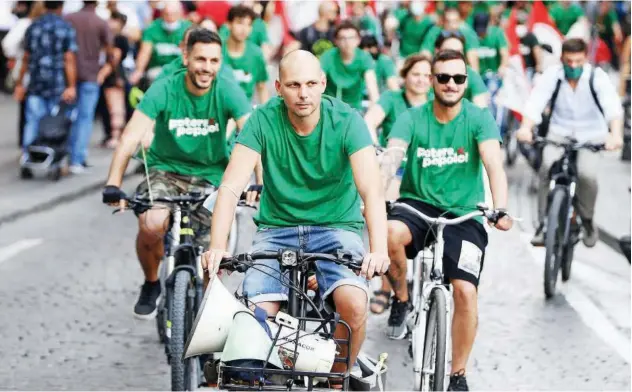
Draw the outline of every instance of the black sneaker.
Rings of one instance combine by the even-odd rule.
[[[160,281],[152,282],[145,281],[141,288],[139,298],[134,308],[134,313],[137,318],[147,320],[155,318],[157,311],[157,303],[161,293]]]
[[[461,371],[450,376],[450,381],[447,391],[469,391],[465,375],[465,373],[462,369]]]
[[[406,337],[408,330],[406,322],[408,314],[412,308],[410,302],[400,302],[395,296],[391,305],[390,315],[388,321],[389,330],[388,337],[391,339],[400,340]]]

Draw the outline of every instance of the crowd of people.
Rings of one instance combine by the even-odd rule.
[[[629,94],[630,54],[630,2],[512,1],[405,1],[384,3],[372,1],[271,2],[138,1],[18,2],[14,4],[15,20],[1,42],[5,58],[5,86],[21,104],[20,145],[25,154],[37,136],[39,121],[62,102],[77,112],[71,128],[69,173],[84,173],[96,114],[104,123],[103,147],[116,148],[104,196],[107,204],[119,204],[122,174],[139,144],[147,149],[148,179],[136,191],[146,193],[148,182],[160,195],[206,185],[223,188],[218,198],[221,214],[214,215],[211,235],[208,217],[198,216],[201,244],[217,260],[225,249],[231,199],[244,189],[253,171],[259,184],[265,181],[259,222],[272,227],[313,222],[348,230],[314,231],[312,236],[353,248],[365,218],[371,239],[370,273],[390,271],[371,300],[371,312],[382,313],[390,308],[389,337],[400,340],[408,333],[405,320],[411,309],[405,279],[405,260],[423,248],[422,239],[427,230],[405,215],[391,216],[386,224],[380,190],[360,168],[378,169],[371,145],[403,151],[385,162],[386,199],[413,198],[412,206],[429,214],[458,213],[458,206],[471,206],[485,197],[481,179],[488,177],[495,208],[506,208],[506,183],[499,145],[508,130],[506,116],[521,117],[517,138],[527,145],[548,101],[558,101],[545,129],[553,136],[605,141],[607,150],[617,150],[623,143],[623,97]],[[476,290],[488,237],[480,221],[447,234],[446,262],[456,293],[455,327],[463,339],[455,340],[454,363],[464,371],[476,328]],[[135,311],[138,317],[153,317],[160,292],[158,274],[167,211],[147,211],[139,227],[137,250],[146,277]],[[597,193],[595,159],[581,156],[578,195],[586,246],[595,246],[597,231],[592,221]],[[334,299],[344,318],[356,316],[358,290],[345,288],[346,299]],[[336,280],[354,280],[349,271],[331,269],[318,284],[328,293],[339,287]],[[299,233],[258,233],[255,247],[303,236]],[[259,294],[277,287],[248,275],[243,288]],[[451,387],[466,390],[464,374],[456,372]],[[548,150],[541,169],[543,184],[554,153]],[[290,123],[297,135],[295,140],[278,131]],[[350,322],[362,342],[363,319]],[[512,228],[507,216],[495,223],[501,231]],[[618,70],[621,82],[617,89],[608,74]],[[340,205],[327,205],[324,200],[339,193]],[[312,212],[306,207],[331,208],[326,214]],[[323,215],[340,218],[343,222],[321,222]],[[531,243],[542,246],[541,229]],[[344,132],[333,132],[332,123],[345,126]],[[365,204],[364,220],[359,212],[360,196]],[[269,75],[278,62],[279,77]],[[455,134],[463,145],[454,151]],[[277,98],[268,84],[274,78]],[[320,138],[309,137],[316,128]],[[294,189],[291,198],[283,187]]]

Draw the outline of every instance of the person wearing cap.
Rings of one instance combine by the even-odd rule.
[[[376,67],[376,73],[378,88],[381,93],[388,89],[389,90],[397,90],[400,88],[398,79],[396,73],[396,68],[395,64],[391,58],[385,54],[381,53],[379,44],[375,36],[371,35],[367,35],[361,38],[360,48],[372,56],[375,61]]]
[[[477,35],[471,27],[462,20],[457,8],[449,7],[444,12],[442,18],[442,24],[433,26],[430,31],[426,34],[420,49],[421,54],[425,54],[428,56],[432,56],[438,37],[445,33],[460,33],[464,38],[464,50],[469,66],[475,71],[479,72],[479,61],[477,51],[476,51],[480,44]]]

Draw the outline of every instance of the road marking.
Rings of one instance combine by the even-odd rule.
[[[630,340],[623,336],[603,312],[599,309],[595,303],[570,281],[565,283],[558,282],[556,286],[557,292],[565,297],[567,301],[580,317],[584,324],[590,328],[623,359],[630,364]],[[536,248],[530,245],[531,234],[523,232],[519,235],[532,254],[531,260],[541,268],[544,268],[545,248]]]
[[[23,239],[12,244],[4,247],[0,248],[0,264],[10,259],[18,254],[23,251],[38,245],[44,241],[41,239]]]

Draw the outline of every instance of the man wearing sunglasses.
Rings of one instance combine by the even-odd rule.
[[[400,201],[432,217],[444,216],[450,218],[468,213],[485,200],[483,180],[483,164],[489,176],[494,208],[503,209],[507,202],[507,184],[500,147],[500,136],[498,128],[490,112],[474,105],[463,97],[468,80],[464,55],[456,51],[442,51],[437,54],[432,63],[433,82],[436,98],[421,107],[410,109],[400,116],[390,133],[387,146],[389,150],[382,160],[382,174],[386,182],[394,176],[406,152],[407,162],[400,190]],[[473,345],[477,326],[477,290],[488,240],[482,219],[478,218],[445,229],[444,273],[454,288],[454,302],[452,364],[449,390],[468,390],[465,374],[466,364]],[[432,240],[430,226],[415,215],[396,209],[388,217],[388,248],[391,265],[387,273],[395,293],[388,322],[391,339],[403,339],[407,333],[406,319],[411,310],[406,281],[406,264],[408,258],[414,258],[425,246],[427,240]],[[510,218],[504,217],[494,225],[501,230],[508,230],[513,226]]]

